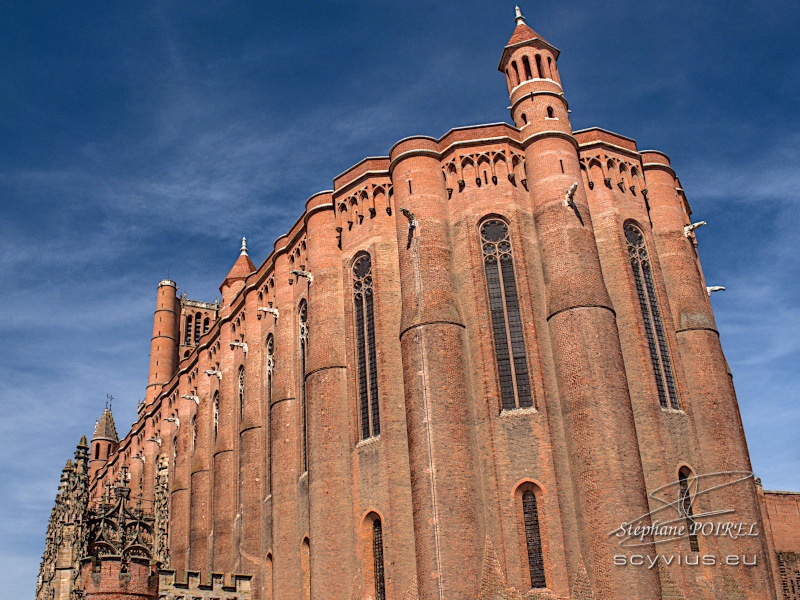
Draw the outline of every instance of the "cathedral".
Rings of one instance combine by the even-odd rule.
[[[517,8],[516,25],[498,63],[509,92],[512,124],[496,123],[452,129],[439,139],[418,136],[401,139],[386,156],[366,158],[333,179],[333,190],[316,193],[260,266],[251,262],[245,239],[215,303],[191,300],[169,279],[158,283],[146,396],[134,425],[120,437],[109,406],[64,468],[47,535],[35,600],[308,600],[737,599],[800,598],[800,493],[764,491],[752,471],[732,379],[722,351],[697,250],[698,226],[669,157],[657,150],[640,150],[633,139],[595,127],[574,132],[558,68],[559,50],[528,26]]]

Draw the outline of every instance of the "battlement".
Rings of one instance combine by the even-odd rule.
[[[159,573],[159,587],[160,597],[164,600],[231,600],[249,600],[251,596],[251,576],[247,575],[214,573],[210,573],[210,583],[202,583],[200,571],[186,571],[186,581],[176,581],[176,571],[171,569],[161,569]]]

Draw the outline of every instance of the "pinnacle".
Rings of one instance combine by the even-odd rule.
[[[100,419],[97,423],[94,432],[93,439],[101,438],[102,439],[109,439],[117,443],[119,440],[112,413],[110,409],[106,407]]]
[[[246,244],[246,240],[243,236],[240,254],[222,284],[223,287],[233,282],[246,279],[256,268],[248,254]]]
[[[87,448],[89,447],[86,436],[84,434],[81,438],[77,447],[80,448]]]

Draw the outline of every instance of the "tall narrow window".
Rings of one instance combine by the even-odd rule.
[[[375,586],[375,596],[376,600],[386,600],[384,569],[383,542],[382,531],[382,524],[380,519],[373,520],[373,552],[374,564]]]
[[[203,322],[203,334],[207,333],[209,331],[210,325],[210,318],[206,317]]]
[[[172,463],[173,471],[173,476],[176,472],[177,468],[178,446],[178,439],[176,435],[173,439],[173,465]]]
[[[215,392],[213,399],[213,437],[216,442],[218,432],[219,420],[219,392]]]
[[[353,268],[353,283],[355,310],[358,370],[358,381],[362,439],[366,439],[380,434],[376,352],[373,295],[373,283],[371,269],[371,257],[367,254],[363,254],[356,259]]]
[[[267,409],[268,421],[267,419],[267,430],[267,495],[272,494],[272,483],[271,426],[271,417],[272,395],[274,366],[274,338],[271,333],[267,338],[266,349],[266,367]]]
[[[640,308],[644,323],[650,356],[660,403],[663,408],[679,409],[678,396],[665,334],[655,291],[650,261],[642,232],[634,224],[627,223],[624,228]]]
[[[544,588],[546,585],[540,533],[537,502],[536,497],[533,491],[528,490],[523,493],[522,499],[525,534],[531,581],[531,588]]]
[[[694,496],[689,487],[689,479],[692,474],[685,466],[679,470],[679,509],[686,522],[690,546],[690,550],[697,553],[699,549],[698,537],[695,530],[695,523],[693,517],[693,504]]]
[[[308,468],[307,455],[307,422],[306,399],[306,385],[305,378],[308,338],[307,307],[305,300],[300,303],[299,316],[300,357],[301,397],[301,418],[302,440],[301,456],[302,464],[302,471],[306,472]]]
[[[194,337],[193,341],[194,345],[197,345],[199,341],[201,333],[201,313],[196,313],[194,317]]]
[[[512,251],[507,224],[500,219],[492,219],[483,223],[481,231],[486,276],[502,402],[503,410],[533,406],[524,339],[515,279]]]
[[[529,60],[527,56],[523,56],[522,61],[523,63],[526,80],[529,80],[533,78],[530,64]]]
[[[196,447],[197,439],[197,415],[192,416],[192,450],[194,451]]]
[[[243,364],[238,371],[238,394],[239,410],[239,414],[240,424],[244,418],[245,388],[245,370]]]
[[[535,54],[535,59],[536,67],[539,79],[540,78],[546,78],[546,75],[543,68],[542,63],[541,56],[537,54],[536,56]]]
[[[187,315],[185,321],[185,329],[184,344],[189,345],[191,342],[192,323],[193,321],[192,315]]]

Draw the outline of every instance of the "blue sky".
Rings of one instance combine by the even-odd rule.
[[[245,234],[257,265],[266,257],[275,238],[289,229],[311,193],[331,187],[333,177],[367,155],[385,155],[396,140],[412,134],[441,135],[452,127],[508,120],[506,83],[495,67],[513,27],[513,2],[252,2],[20,3],[4,1],[0,29],[0,283],[5,303],[0,329],[5,358],[0,365],[0,584],[7,600],[31,598],[60,471],[82,434],[89,434],[109,392],[115,396],[114,413],[122,434],[135,419],[136,401],[144,395],[156,283],[168,274],[194,299],[213,300]],[[796,1],[620,2],[525,1],[521,5],[530,25],[562,51],[559,66],[575,129],[596,125],[637,139],[640,149],[656,148],[669,153],[697,218],[710,223],[697,234],[707,282],[729,288],[713,297],[717,321],[736,385],[754,468],[768,489],[800,490],[799,420],[800,296],[800,110],[800,6]]]

